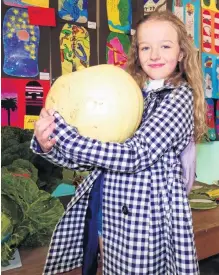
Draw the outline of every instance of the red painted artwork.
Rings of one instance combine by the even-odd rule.
[[[27,87],[29,87],[33,80],[29,79],[4,78],[3,78],[1,80],[1,125],[4,126],[10,125],[9,126],[24,128],[24,118],[27,113],[27,98],[29,94],[27,96]],[[44,106],[46,96],[50,88],[50,80],[34,80],[34,82],[37,82],[41,90],[39,94],[43,96],[42,99],[42,106]],[[31,104],[34,106],[38,105],[37,98],[33,97]],[[38,115],[40,110],[34,110],[34,114]],[[38,94],[36,93],[32,93],[32,95]],[[35,98],[36,100],[36,104],[34,104]],[[31,106],[28,107],[31,108]],[[36,83],[35,84],[37,87]]]

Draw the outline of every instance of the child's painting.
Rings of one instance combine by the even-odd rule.
[[[38,51],[40,35],[39,27],[37,26],[29,25],[28,20],[28,14],[27,9],[17,8],[11,8],[7,10],[4,18],[2,31],[3,33],[4,61],[3,68],[4,73],[11,76],[22,77],[34,77],[39,74],[38,65]]]
[[[26,115],[39,115],[41,110],[43,106],[43,88],[39,82],[37,81],[29,81],[26,86],[25,91],[26,112]]]
[[[207,9],[214,11],[217,11],[215,12],[219,11],[218,3],[215,3],[219,1],[214,0],[201,0],[201,4],[202,8]]]
[[[106,52],[106,58],[107,64],[112,64],[114,65],[122,68],[125,69],[127,61],[128,49],[129,51],[130,44],[130,40],[128,36],[126,34],[116,33],[111,32],[108,37],[107,39]]]
[[[218,141],[219,139],[219,100],[217,100],[216,103],[216,137]]]
[[[208,53],[210,53],[218,55],[219,53],[219,11],[217,12],[207,9],[202,8],[202,51]]]
[[[156,10],[163,11],[161,10],[166,10],[167,6],[167,1],[165,0],[144,0],[144,14],[147,14]]]
[[[205,97],[208,98],[219,99],[219,60],[218,56],[210,54],[202,53],[202,67],[204,78],[204,89]]]
[[[207,100],[206,98],[207,108],[207,121],[208,131],[208,135],[210,139],[210,140],[215,141],[216,139],[216,135],[215,114],[215,103],[213,99],[209,98]]]
[[[88,31],[83,27],[71,24],[65,24],[62,29],[60,35],[60,49],[61,59],[62,75],[65,74],[89,67],[90,53],[90,39]]]
[[[131,0],[108,0],[106,1],[107,9],[107,14],[109,30],[113,32],[120,33],[130,33],[132,21],[132,9]]]
[[[36,80],[17,78],[2,78],[1,81],[2,90],[1,95],[1,113],[2,117],[1,124],[3,126],[9,125],[28,129],[33,129],[34,122],[38,117],[41,110],[45,103],[46,96],[50,88],[50,80]]]
[[[37,6],[47,8],[49,7],[49,0],[3,0],[3,3],[8,6],[20,7]]]
[[[58,14],[60,18],[68,21],[82,23],[86,23],[88,20],[88,0],[58,0]]]
[[[200,14],[200,0],[173,0],[173,13],[183,22],[184,22],[186,27],[189,38],[194,42],[196,48],[199,49],[200,45],[200,34],[199,36],[200,30],[200,18],[199,20]]]
[[[205,97],[208,98],[212,98],[213,92],[213,79],[212,81],[213,74],[213,70],[212,66],[213,66],[212,58],[210,56],[206,56],[204,60],[204,71],[203,69],[204,75],[204,89]]]
[[[18,105],[18,96],[16,91],[16,87],[14,87],[10,92],[10,89],[7,93],[7,89],[6,87],[2,87],[1,98],[1,119],[2,117],[1,124],[3,126],[17,126],[18,118],[18,111],[17,113]]]

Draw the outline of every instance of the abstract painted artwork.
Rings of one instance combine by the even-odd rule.
[[[3,27],[2,29],[3,33],[4,59],[3,69],[4,73],[11,76],[24,77],[34,77],[39,74],[38,67],[38,51],[40,35],[39,27],[37,26],[29,25],[28,20],[28,14],[27,9],[17,8],[9,8],[4,16]]]
[[[49,7],[49,0],[3,0],[3,3],[8,6],[21,7],[33,6],[37,6],[47,8]]]
[[[18,118],[18,111],[17,113],[18,105],[18,96],[16,91],[16,87],[14,87],[14,89],[8,92],[3,89],[2,88],[1,97],[1,125],[4,126],[17,126]]]
[[[35,80],[19,78],[2,78],[1,81],[2,90],[1,93],[1,125],[4,126],[8,125],[23,128],[29,129],[33,129],[34,123],[38,117],[41,109],[45,103],[46,96],[50,88],[50,80]]]
[[[71,24],[65,24],[62,29],[60,33],[60,49],[61,59],[62,75],[68,73],[73,72],[82,68],[86,68],[89,67],[90,53],[90,39],[88,31],[83,27]]]
[[[106,2],[107,8],[107,12],[108,24],[110,31],[120,33],[130,33],[132,21],[132,9],[131,0],[107,0]]]
[[[88,0],[59,0],[58,3],[58,13],[60,18],[65,20],[75,22],[82,23],[86,23],[88,19]]]
[[[26,115],[39,115],[41,110],[43,106],[43,88],[39,82],[37,81],[29,81],[26,86],[25,89],[25,93],[26,111]]]
[[[126,34],[116,33],[111,32],[108,37],[107,39],[106,52],[106,58],[107,64],[112,64],[114,65],[123,68],[124,70],[127,62],[127,56],[130,45],[130,40],[128,36]]]

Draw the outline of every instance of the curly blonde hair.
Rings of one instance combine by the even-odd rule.
[[[181,80],[186,80],[193,89],[194,97],[194,124],[195,122],[194,137],[196,142],[200,141],[207,132],[206,119],[206,105],[204,96],[203,85],[203,79],[200,61],[198,54],[198,52],[193,45],[193,44],[186,31],[184,23],[176,16],[172,12],[168,11],[156,11],[144,16],[137,24],[136,33],[134,34],[129,52],[127,66],[126,68],[127,72],[131,74],[141,88],[143,88],[146,80],[147,82],[148,77],[141,67],[138,56],[138,40],[137,42],[138,27],[142,24],[150,20],[157,21],[166,21],[170,22],[177,32],[178,36],[178,40],[180,48],[183,54],[183,59],[178,65],[175,71],[169,78],[167,81],[175,85],[180,84]]]

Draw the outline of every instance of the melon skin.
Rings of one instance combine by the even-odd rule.
[[[139,126],[142,118],[143,110],[143,96],[141,90],[133,78],[126,72],[122,69],[113,65],[107,64],[94,66],[60,76],[53,84],[47,96],[45,104],[45,109],[53,109],[59,112],[67,123],[77,128],[80,135],[99,140],[103,142],[117,142],[121,143],[132,136]]]

